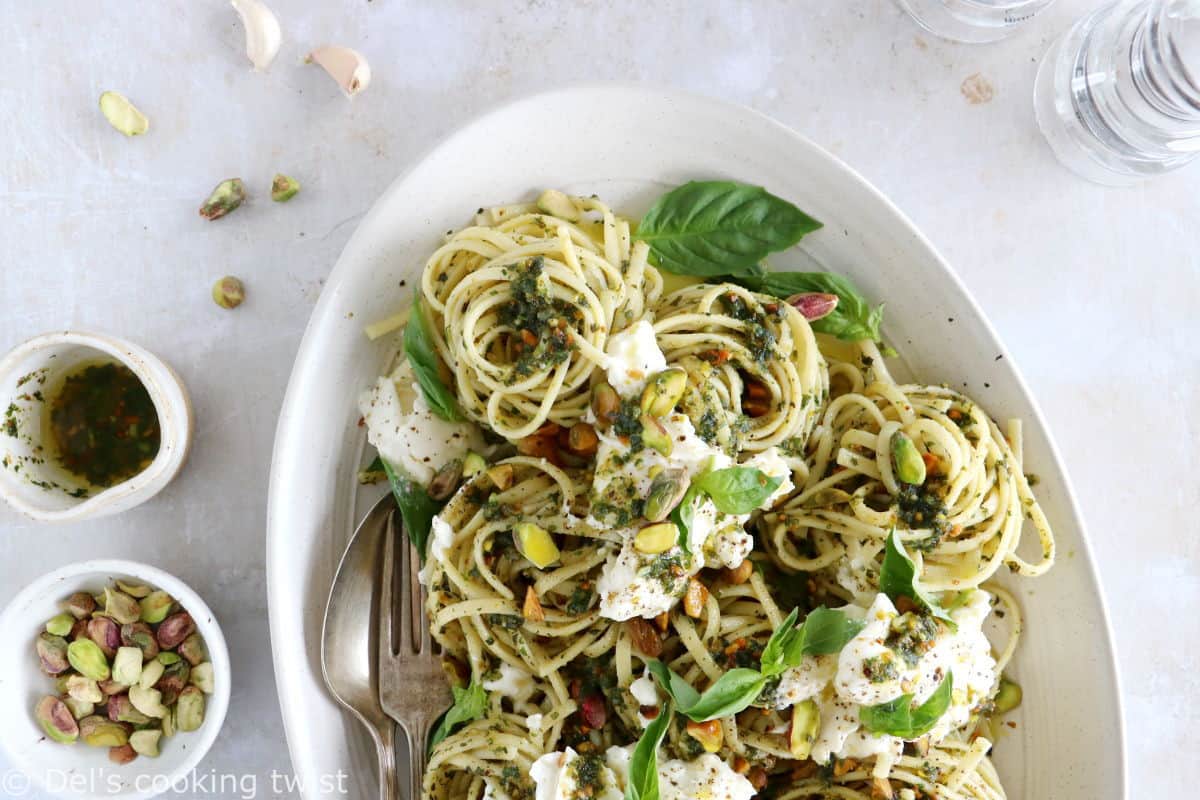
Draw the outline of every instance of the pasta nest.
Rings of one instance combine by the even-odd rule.
[[[681,404],[702,437],[733,455],[740,451],[758,452],[779,445],[787,452],[802,450],[828,393],[828,370],[809,323],[795,308],[774,297],[758,294],[732,284],[700,284],[681,289],[663,298],[655,307],[655,334],[669,364],[683,367],[688,372],[690,388]]]
[[[875,373],[880,367],[869,356],[863,363],[834,362],[830,370],[835,391],[810,439],[795,493],[783,506],[764,516],[760,524],[770,554],[789,569],[820,574],[850,593],[873,591],[888,534],[894,526],[909,553],[923,560],[922,585],[933,591],[971,588],[991,578],[1003,563],[1022,575],[1040,575],[1053,563],[1055,546],[1050,527],[1021,469],[1021,458],[992,419],[970,398],[944,386],[896,383]],[[896,478],[891,440],[898,431],[908,436],[921,454],[929,475],[922,486],[905,485]],[[1032,562],[1018,554],[1026,518],[1031,520],[1040,540],[1040,559]]]
[[[454,234],[430,258],[423,273],[422,292],[431,315],[438,352],[452,373],[456,395],[466,415],[512,441],[531,435],[549,420],[566,428],[581,420],[587,408],[592,374],[604,365],[608,337],[640,319],[661,293],[661,276],[647,262],[648,249],[645,243],[632,243],[629,222],[616,216],[598,201],[575,198],[578,214],[575,221],[540,212],[533,206],[510,206],[490,210],[478,223]]]

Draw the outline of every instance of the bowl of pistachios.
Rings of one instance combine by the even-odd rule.
[[[214,742],[224,721],[230,694],[230,664],[225,642],[214,615],[198,595],[178,579],[154,567],[130,561],[98,560],[69,565],[43,576],[18,593],[0,617],[0,633],[7,646],[0,651],[0,749],[11,765],[42,792],[73,800],[104,798],[144,800],[170,790],[187,790],[189,776]]]

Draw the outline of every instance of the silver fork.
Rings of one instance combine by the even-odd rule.
[[[382,709],[402,726],[408,740],[410,782],[408,800],[418,800],[421,796],[430,727],[451,703],[451,693],[441,664],[439,648],[434,645],[424,611],[424,593],[418,579],[419,559],[401,526],[397,525],[398,511],[393,511],[384,537],[379,624],[379,695]]]

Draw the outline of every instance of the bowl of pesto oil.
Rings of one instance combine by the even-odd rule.
[[[193,428],[192,407],[185,387],[175,371],[155,355],[136,344],[101,333],[65,332],[41,335],[15,348],[0,361],[0,497],[25,515],[43,521],[75,521],[118,513],[144,502],[164,488],[178,472],[187,456]]]

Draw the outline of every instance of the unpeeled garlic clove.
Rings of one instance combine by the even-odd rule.
[[[312,51],[305,62],[318,64],[337,82],[346,96],[351,98],[367,88],[371,77],[371,71],[368,63],[362,55],[353,49],[339,46],[325,46]]]
[[[256,70],[261,71],[266,70],[277,54],[281,43],[281,30],[277,17],[266,5],[258,0],[231,0],[231,5],[240,17],[245,30],[246,42],[246,54]]]

